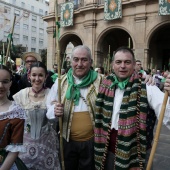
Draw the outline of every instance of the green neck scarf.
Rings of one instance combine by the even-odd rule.
[[[125,89],[126,86],[129,80],[129,78],[128,78],[125,80],[120,82],[117,78],[118,77],[114,76],[114,80],[110,87],[111,88],[116,85],[122,90]]]
[[[67,74],[68,88],[66,94],[66,99],[70,100],[72,99],[74,100],[74,104],[77,105],[79,104],[80,92],[80,88],[83,88],[88,86],[94,82],[96,80],[97,76],[97,72],[96,72],[92,70],[89,71],[87,75],[83,78],[81,83],[79,84],[75,84],[74,82],[73,71],[74,70],[70,69]]]

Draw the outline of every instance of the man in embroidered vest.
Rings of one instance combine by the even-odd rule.
[[[90,49],[86,45],[81,45],[74,48],[72,53],[71,60],[71,64],[72,68],[68,72],[68,73],[61,78],[61,84],[62,90],[61,95],[62,104],[56,102],[55,104],[51,105],[53,101],[57,100],[58,79],[55,83],[51,89],[47,99],[47,105],[48,109],[47,116],[50,119],[63,115],[63,127],[64,149],[64,154],[65,170],[94,170],[94,118],[95,102],[99,87],[103,76],[90,69],[92,62],[92,58]]]
[[[95,152],[95,169],[100,170],[143,170],[146,165],[147,150],[149,144],[147,134],[148,136],[148,122],[154,119],[154,114],[151,116],[149,116],[148,111],[148,107],[150,107],[154,110],[157,117],[159,117],[159,115],[163,100],[165,94],[159,90],[156,86],[149,86],[141,81],[141,75],[135,72],[135,59],[133,51],[126,47],[121,47],[115,51],[113,62],[114,73],[110,74],[106,79],[104,79],[100,86],[98,95],[96,101],[95,138],[94,148]],[[165,114],[163,122],[169,129],[170,127],[168,124],[170,120],[170,108],[168,103]],[[166,80],[165,87],[165,91],[166,89],[170,95],[170,76],[168,76]]]

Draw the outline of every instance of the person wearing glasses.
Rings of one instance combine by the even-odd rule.
[[[21,57],[21,58],[25,64],[25,65],[27,72],[21,76],[21,78],[18,83],[19,89],[19,90],[23,89],[27,87],[31,87],[31,84],[28,79],[28,73],[32,64],[37,62],[38,61],[42,61],[41,57],[38,53],[34,52],[26,52],[22,54]],[[45,83],[45,87],[51,88],[52,84],[53,86],[53,82],[51,78],[51,77],[48,76],[46,81]]]
[[[6,67],[8,66],[0,65],[0,170],[27,170],[27,168],[22,161],[18,158],[18,154],[26,151],[25,147],[23,145],[24,121],[25,123],[25,112],[16,102],[12,101],[10,101],[7,97],[10,87],[12,83],[12,76],[11,71]]]

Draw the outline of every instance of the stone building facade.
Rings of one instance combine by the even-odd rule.
[[[16,17],[15,25],[14,29],[13,36],[14,45],[18,45],[21,44],[23,48],[24,47],[26,51],[32,51],[36,52],[41,53],[42,49],[46,49],[47,47],[47,42],[46,44],[47,36],[46,30],[47,28],[47,23],[43,21],[42,17],[49,14],[48,13],[49,7],[49,3],[45,0],[31,0],[27,1],[23,0],[0,0],[0,41],[5,42],[7,41],[7,38],[12,28],[14,17],[15,15]]]
[[[75,46],[82,44],[89,46],[92,52],[94,62],[94,66],[102,66],[105,58],[108,56],[109,48],[111,55],[119,46],[129,46],[134,51],[136,59],[141,59],[144,69],[151,68],[167,69],[170,58],[170,15],[162,16],[158,16],[159,7],[158,0],[122,0],[122,18],[114,20],[108,21],[104,21],[104,0],[82,0],[80,1],[76,1],[74,12],[74,17],[73,26],[61,28],[59,41],[60,43],[60,55],[62,59],[67,45],[70,42]],[[48,68],[52,68],[52,64],[56,63],[55,54],[55,39],[53,38],[53,34],[55,27],[55,0],[49,0],[49,15],[43,19],[48,22],[47,32],[48,34]],[[62,0],[58,0],[58,4],[63,3],[67,1]]]

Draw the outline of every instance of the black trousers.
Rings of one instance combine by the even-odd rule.
[[[70,140],[68,143],[65,139],[63,142],[64,142],[64,156],[65,170],[94,170],[94,139],[89,140],[84,142],[79,142]]]

